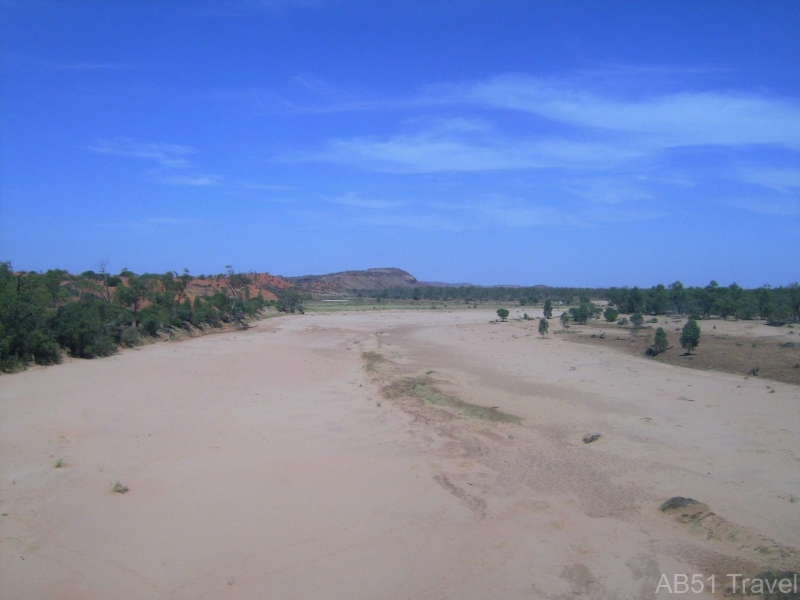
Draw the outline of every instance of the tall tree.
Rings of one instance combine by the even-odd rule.
[[[683,283],[679,280],[669,285],[669,297],[675,311],[679,314],[685,314],[687,306],[687,295]]]
[[[138,322],[138,315],[143,303],[149,296],[151,289],[150,281],[143,277],[131,273],[127,278],[127,285],[121,285],[117,287],[115,295],[116,302],[130,310],[132,314],[132,319],[131,326],[135,328]]]

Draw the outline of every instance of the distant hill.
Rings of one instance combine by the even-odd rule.
[[[474,287],[474,284],[470,283],[455,283],[439,282],[427,281],[425,282],[420,282],[422,285],[434,287]]]
[[[351,290],[368,290],[398,288],[411,288],[417,286],[424,285],[406,271],[396,268],[372,268],[365,270],[346,271],[323,275],[310,275],[286,278],[290,282],[294,283],[301,291],[315,295],[339,295],[344,294]]]
[[[293,285],[300,291],[316,297],[325,296],[343,296],[353,291],[368,290],[401,289],[410,289],[416,287],[458,288],[470,287],[485,288],[519,288],[528,287],[519,285],[493,286],[482,286],[469,283],[452,283],[433,281],[420,281],[406,271],[398,268],[372,268],[364,270],[354,270],[322,275],[311,275],[283,278],[288,282]],[[536,285],[531,287],[545,289],[549,287],[545,285]]]

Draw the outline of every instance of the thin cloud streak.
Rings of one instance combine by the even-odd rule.
[[[401,207],[407,203],[398,201],[374,199],[364,199],[354,193],[349,193],[344,195],[326,199],[328,203],[357,208],[376,209],[391,209]]]
[[[764,168],[758,169],[749,168],[741,170],[738,176],[741,180],[746,182],[755,184],[772,189],[783,194],[788,194],[793,192],[800,191],[800,170],[796,169]]]
[[[658,148],[703,145],[777,144],[800,149],[800,106],[787,100],[742,93],[702,92],[682,92],[640,100],[614,100],[583,90],[574,91],[565,80],[552,82],[523,76],[504,76],[476,84],[450,88],[450,95],[454,101],[460,100],[497,108],[528,112],[566,124],[640,136],[639,142]]]
[[[154,160],[163,166],[173,168],[186,168],[191,166],[184,156],[198,153],[194,148],[175,144],[139,142],[130,138],[123,138],[119,138],[97,140],[89,149],[97,153],[128,157]]]
[[[413,136],[401,135],[389,139],[357,138],[350,140],[331,140],[324,152],[292,158],[283,158],[288,161],[319,161],[353,165],[369,170],[400,173],[420,173],[573,168],[606,168],[628,159],[643,156],[643,152],[617,145],[588,142],[584,143],[562,139],[547,139],[539,141],[519,142],[500,140],[467,142],[457,138],[422,134]]]
[[[209,175],[158,175],[154,177],[155,182],[176,186],[205,187],[219,185],[220,181],[217,176]]]

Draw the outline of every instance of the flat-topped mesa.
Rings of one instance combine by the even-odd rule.
[[[421,285],[416,278],[404,270],[396,268],[372,268],[365,270],[354,270],[322,275],[310,275],[292,278],[287,278],[304,291],[315,292],[344,293],[350,290],[368,290],[398,288],[409,288]]]

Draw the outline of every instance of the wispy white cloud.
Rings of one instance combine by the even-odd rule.
[[[42,59],[29,56],[7,53],[0,53],[0,64],[5,71],[38,72],[89,72],[112,71],[128,71],[138,69],[136,65],[121,63],[114,63],[88,60],[84,61],[77,61]]]
[[[541,228],[545,227],[566,228],[590,228],[611,223],[643,221],[659,218],[667,215],[666,211],[652,207],[616,207],[612,210],[600,205],[585,205],[576,207],[570,210],[536,200],[508,197],[501,195],[492,195],[481,200],[472,202],[459,206],[451,206],[452,209],[466,212],[475,226],[501,226],[511,228]]]
[[[197,226],[207,223],[203,220],[194,218],[176,217],[160,216],[158,217],[149,217],[133,220],[110,222],[100,222],[95,225],[105,229],[127,229],[136,231],[142,233],[157,233],[171,230],[177,227],[188,226]]]
[[[291,191],[295,189],[294,187],[280,184],[273,184],[255,183],[247,181],[239,180],[234,182],[240,187],[247,190],[266,191],[271,191],[282,192]]]
[[[755,184],[769,188],[783,194],[800,192],[800,169],[782,168],[744,168],[739,173],[739,178],[743,181]]]
[[[196,153],[195,148],[175,144],[142,142],[129,138],[117,137],[117,138],[97,140],[89,149],[98,153],[127,157],[153,160],[164,167],[177,168],[186,168],[192,165],[185,157]]]
[[[323,152],[297,157],[292,160],[306,160],[350,164],[371,170],[390,172],[422,173],[472,171],[492,171],[517,169],[574,168],[591,168],[606,167],[643,154],[633,149],[610,143],[581,142],[562,139],[545,139],[534,141],[512,141],[501,139],[464,140],[459,137],[427,133],[413,135],[399,135],[384,139],[362,138],[330,140]]]
[[[155,175],[154,180],[160,183],[177,186],[201,187],[214,186],[219,185],[220,181],[218,177],[213,175],[194,175],[177,174],[173,175]]]
[[[355,193],[351,192],[346,194],[326,199],[328,203],[358,208],[375,209],[388,209],[397,208],[407,203],[394,200],[368,199],[363,198]]]
[[[639,143],[659,147],[706,145],[780,144],[800,149],[800,105],[789,100],[736,92],[682,92],[641,99],[617,99],[596,94],[591,91],[573,87],[569,81],[545,80],[523,76],[510,75],[468,85],[443,87],[440,93],[457,101],[532,113],[557,122],[620,133],[637,135]]]
[[[166,143],[143,142],[129,138],[98,139],[89,149],[98,153],[156,162],[158,167],[146,172],[145,176],[152,181],[162,184],[174,186],[203,187],[215,186],[220,184],[224,178],[218,175],[198,172],[197,168],[188,160],[188,156],[196,154],[197,150],[189,146]]]
[[[648,201],[654,199],[654,194],[642,186],[641,182],[635,183],[626,179],[606,177],[600,177],[589,179],[578,179],[567,182],[564,186],[565,190],[574,195],[587,200],[608,204],[617,204],[632,201]]]
[[[751,197],[749,198],[734,198],[725,200],[724,203],[730,206],[751,212],[770,216],[785,217],[793,217],[800,216],[800,201],[793,198],[778,197],[778,198]]]

